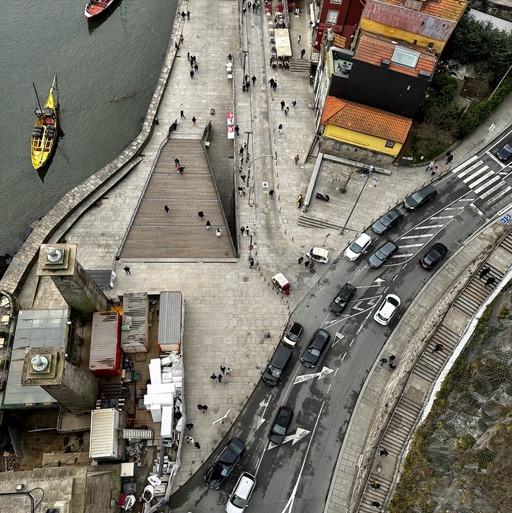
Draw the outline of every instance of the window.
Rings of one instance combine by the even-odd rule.
[[[330,3],[333,4],[340,4],[340,5],[342,4],[342,0],[330,0]]]
[[[337,23],[339,12],[336,10],[328,10],[326,19],[326,23],[334,25]]]
[[[333,145],[333,147],[335,150],[339,150],[343,149],[343,143],[336,141],[335,141]]]
[[[397,46],[395,49],[391,60],[395,63],[412,68],[416,67],[420,54],[419,52],[410,49],[402,46]]]
[[[395,142],[393,141],[388,140],[385,145],[387,149],[388,148],[393,148],[395,144]]]

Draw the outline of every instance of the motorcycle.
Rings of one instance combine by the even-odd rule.
[[[322,200],[323,201],[328,202],[330,199],[329,195],[318,192],[315,195],[316,199]]]
[[[297,207],[300,208],[302,207],[303,199],[302,193],[298,195]]]

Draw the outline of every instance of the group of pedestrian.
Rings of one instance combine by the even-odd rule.
[[[269,84],[273,92],[274,90],[274,93],[277,89],[277,81],[273,78],[272,77],[269,81]]]
[[[224,377],[230,375],[232,371],[232,369],[228,367],[221,365],[220,368],[221,373],[219,374],[213,373],[210,377],[213,383],[217,383],[215,382],[221,383],[223,378]]]
[[[181,165],[179,158],[175,158],[175,167],[178,173],[178,174],[183,175],[184,169],[185,171],[185,166]]]
[[[193,79],[198,71],[198,65],[197,61],[196,56],[192,55],[188,51],[187,56],[188,60],[191,66],[190,72],[190,76],[192,80]]]
[[[245,187],[241,186],[238,187],[239,195],[240,196],[245,196],[246,194],[246,192]]]
[[[486,278],[485,286],[491,286],[495,284],[496,282],[496,277],[492,276],[487,277],[491,270],[489,267],[483,267],[479,274],[479,278],[482,279]]]
[[[241,234],[244,236],[249,236],[249,227],[248,225],[246,226],[241,226]]]
[[[436,166],[434,161],[431,161],[428,165],[426,169],[427,172],[431,171],[431,176],[435,176],[438,171],[438,166]]]
[[[248,74],[247,74],[244,76],[242,89],[244,93],[249,91],[251,86],[251,82],[250,78]],[[254,79],[253,84],[253,86],[256,80],[256,78],[254,75],[253,79]]]
[[[210,230],[212,225],[211,224],[210,220],[207,220],[205,224],[207,232],[209,230]],[[222,230],[219,226],[216,230],[216,235],[217,237],[221,237],[222,233]],[[202,210],[198,212],[198,215],[202,221],[203,217],[204,219],[204,213]]]
[[[381,358],[379,361],[381,368],[384,364],[388,363],[388,366],[389,370],[393,370],[396,368],[396,364],[394,362],[396,358],[396,356],[392,354],[385,358]]]
[[[185,17],[188,20],[190,20],[190,12],[187,8],[186,12],[185,10],[181,12],[182,19],[185,20]]]

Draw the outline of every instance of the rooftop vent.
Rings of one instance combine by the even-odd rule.
[[[392,62],[388,59],[382,59],[381,63],[381,67],[385,68],[389,68],[391,63]]]

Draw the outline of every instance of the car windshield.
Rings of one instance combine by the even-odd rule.
[[[387,252],[385,252],[381,249],[375,253],[375,257],[380,260],[384,260],[387,254]]]
[[[240,508],[245,508],[245,507],[247,503],[246,499],[244,499],[235,494],[231,499],[231,502],[235,507]]]
[[[392,214],[387,214],[384,216],[378,221],[382,222],[380,223],[386,227],[388,227],[391,223],[393,221],[394,217]]]
[[[512,153],[512,143],[509,143],[507,144],[502,148],[507,152]]]
[[[317,349],[313,348],[309,348],[308,351],[311,355],[316,357],[320,355],[320,351]]]
[[[274,377],[278,378],[281,375],[282,371],[282,370],[275,367],[271,365],[269,365],[268,368],[269,373]]]
[[[423,198],[422,194],[421,194],[417,192],[417,193],[412,194],[411,198],[416,202],[419,203],[421,202]]]
[[[337,305],[344,305],[342,304],[346,303],[346,300],[344,298],[340,297],[336,297],[334,301]]]
[[[398,306],[398,301],[396,299],[392,298],[388,298],[388,303],[394,306]]]
[[[285,435],[286,433],[286,429],[282,426],[278,424],[276,424],[273,428],[273,432],[279,435]]]
[[[359,253],[362,251],[362,247],[358,244],[355,242],[353,242],[350,246],[350,250],[354,252],[355,253]]]

